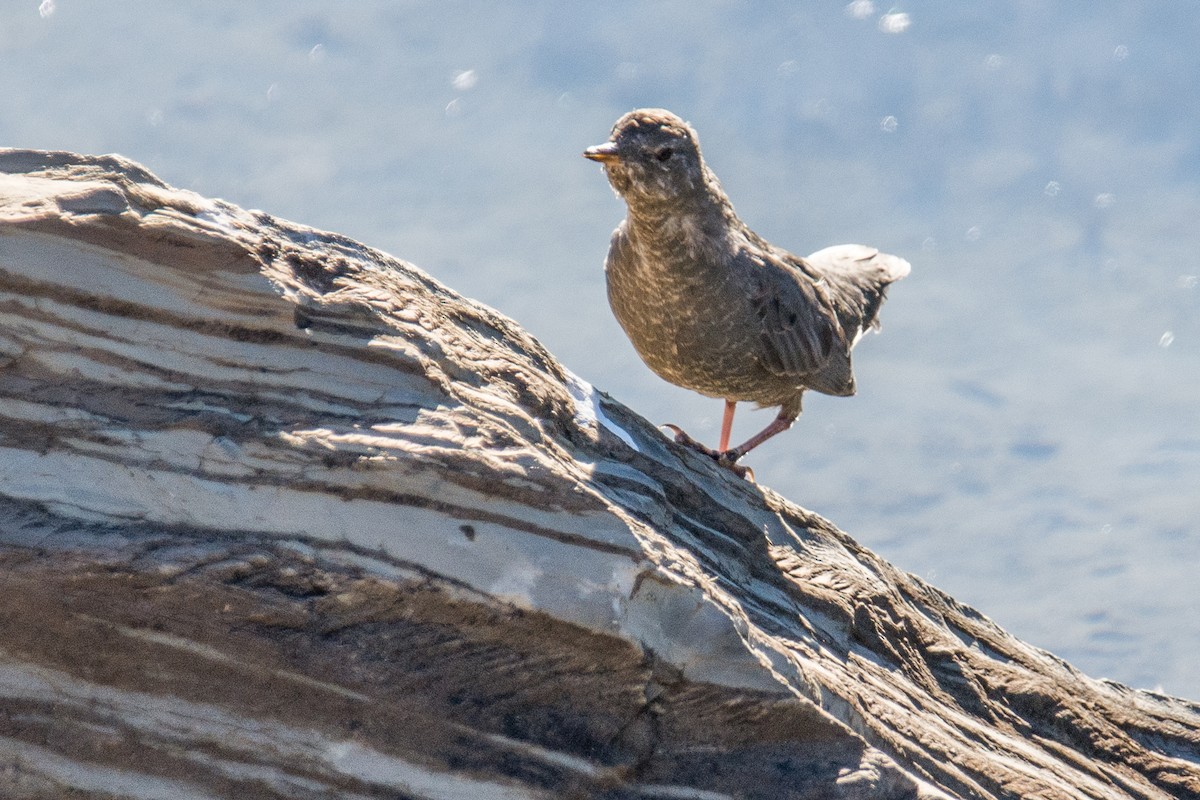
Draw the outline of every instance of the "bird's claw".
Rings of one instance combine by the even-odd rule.
[[[717,465],[726,469],[741,477],[754,482],[754,475],[751,469],[737,463],[743,454],[734,449],[727,450],[722,452],[706,446],[694,439],[675,424],[664,424],[660,427],[666,428],[673,432],[675,442],[679,444],[711,458]]]
[[[752,482],[756,483],[755,477],[752,469],[737,463],[743,454],[735,449],[730,449],[716,455],[717,464],[722,467],[729,470],[735,474]]]
[[[720,463],[723,454],[716,450],[708,447],[693,438],[676,425],[672,424],[665,424],[661,426],[668,429],[673,433],[674,442],[707,456]]]

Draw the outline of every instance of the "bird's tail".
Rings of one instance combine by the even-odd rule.
[[[849,244],[829,247],[812,254],[805,259],[811,267],[825,279],[835,302],[839,319],[852,343],[856,342],[867,329],[878,328],[878,312],[885,298],[887,285],[908,276],[912,266],[904,259],[863,245]]]
[[[812,254],[805,259],[823,274],[835,275],[859,283],[887,285],[903,278],[911,272],[911,266],[909,262],[897,256],[880,252],[878,249],[862,245],[848,244],[828,247]]]

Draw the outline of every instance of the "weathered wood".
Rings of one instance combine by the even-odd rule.
[[[828,522],[669,443],[654,427],[568,372],[516,323],[454,293],[411,266],[351,241],[168,187],[140,166],[116,157],[0,150],[0,545],[3,623],[0,627],[0,789],[5,797],[788,797],[1155,798],[1200,796],[1200,714],[1195,704],[1088,678],[865,550]]]

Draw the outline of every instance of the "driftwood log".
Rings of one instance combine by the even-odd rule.
[[[0,788],[2,797],[269,798],[1156,798],[1200,796],[1200,709],[1194,704],[1089,678],[864,549],[827,521],[668,442],[655,427],[572,374],[512,321],[446,288],[412,266],[355,242],[175,189],[122,158],[0,150]]]

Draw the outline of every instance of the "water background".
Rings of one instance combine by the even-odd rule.
[[[126,154],[176,185],[353,237],[409,261],[521,322],[579,374],[656,422],[675,422],[703,440],[715,441],[722,404],[664,384],[640,363],[607,309],[601,268],[610,232],[624,213],[597,165],[579,157],[623,112],[638,106],[667,106],[698,127],[706,156],[744,219],[761,235],[801,254],[846,241],[875,245],[911,260],[914,274],[895,287],[882,315],[885,330],[855,351],[860,395],[849,400],[809,394],[799,423],[748,458],[759,480],[832,520],[883,556],[978,608],[1009,630],[1096,676],[1200,699],[1200,101],[1200,12],[1194,2],[1124,2],[830,3],[313,2],[112,3],[96,0],[7,0],[0,9],[0,145]],[[772,413],[742,409],[735,439],[764,426]]]

